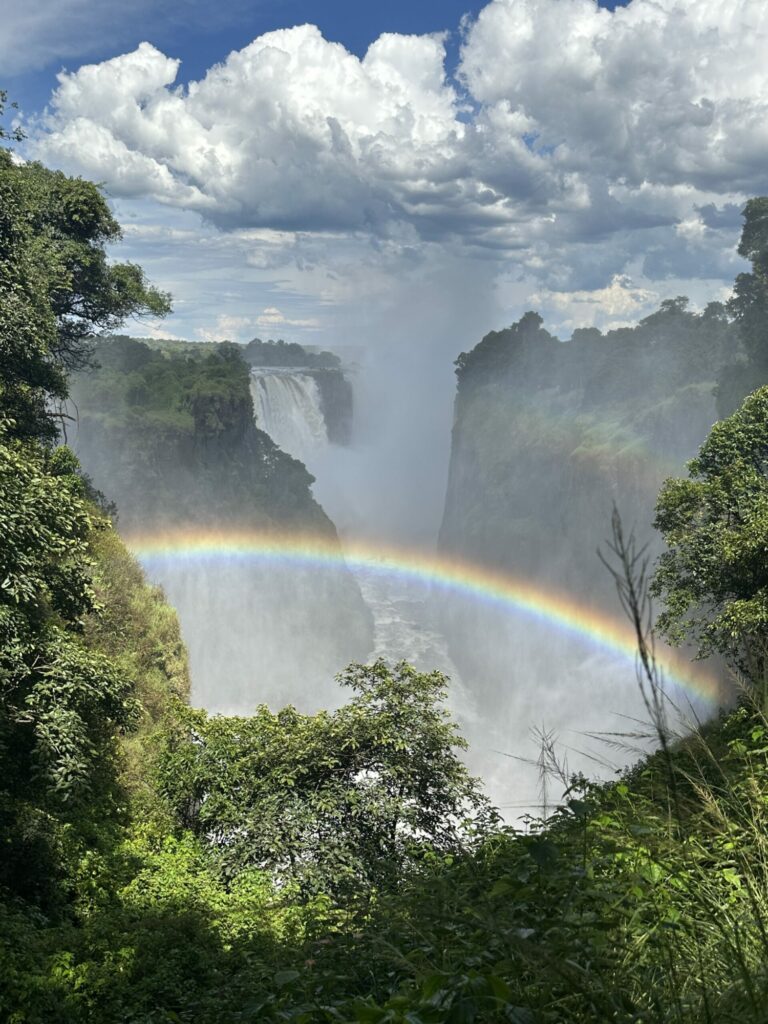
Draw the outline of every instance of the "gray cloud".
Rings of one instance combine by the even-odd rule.
[[[147,43],[120,57],[61,75],[48,118],[34,132],[33,151],[52,163],[106,182],[111,194],[195,212],[227,234],[251,230],[273,230],[278,240],[253,248],[248,265],[266,270],[299,261],[306,272],[344,263],[329,252],[351,246],[385,268],[428,255],[434,245],[510,268],[545,292],[600,292],[629,268],[659,281],[684,274],[725,280],[737,264],[728,253],[738,233],[738,210],[746,196],[768,189],[768,7],[760,0],[639,0],[610,13],[590,0],[492,0],[465,30],[459,73],[462,91],[445,78],[443,39],[385,34],[359,59],[309,25],[265,34],[211,69],[201,81],[177,88],[178,62]]]

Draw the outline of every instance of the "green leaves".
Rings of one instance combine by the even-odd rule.
[[[670,549],[660,557],[653,584],[654,593],[664,598],[667,606],[659,618],[659,628],[673,644],[691,639],[704,657],[717,650],[756,682],[762,675],[768,632],[768,388],[762,388],[747,398],[737,413],[715,425],[697,457],[689,465],[691,480],[667,480],[659,496],[655,521]]]
[[[18,142],[23,140],[25,135],[21,128],[13,126],[10,130],[6,129],[4,125],[0,124],[0,140],[10,139]],[[13,109],[18,109],[18,104],[14,102],[8,104],[7,94],[6,90],[0,89],[0,118],[1,120],[8,105]]]
[[[130,264],[110,264],[104,246],[119,239],[120,230],[99,187],[89,182],[68,177],[35,163],[15,164],[6,150],[0,149],[0,404],[13,419],[17,436],[55,439],[60,426],[61,410],[55,405],[68,397],[66,371],[87,364],[93,332],[116,329],[127,316],[162,316],[170,310],[170,297],[149,286],[140,267]],[[0,115],[4,95],[0,92]]]
[[[447,856],[470,844],[469,824],[481,830],[493,820],[493,813],[456,753],[464,744],[441,704],[446,682],[440,673],[420,673],[404,663],[391,668],[381,660],[370,666],[351,665],[339,680],[354,691],[350,702],[332,714],[302,715],[290,707],[275,714],[261,706],[251,718],[210,718],[203,712],[180,708],[157,764],[158,785],[173,809],[178,823],[204,837],[228,878],[252,865],[301,883],[306,892],[354,892],[371,885],[392,887],[407,864],[418,864],[426,854]]]
[[[0,721],[0,839],[6,840],[0,882],[16,890],[45,890],[55,869],[44,860],[54,849],[58,824],[91,827],[92,815],[109,819],[115,786],[115,736],[134,725],[137,709],[130,683],[105,656],[89,649],[83,634],[83,619],[95,609],[88,540],[106,525],[87,504],[75,457],[64,448],[54,452],[39,442],[13,440],[0,427]],[[35,821],[23,829],[21,820]]]
[[[728,304],[729,312],[737,319],[744,343],[751,361],[763,371],[768,363],[768,197],[759,197],[748,200],[743,212],[745,221],[738,251],[741,256],[752,262],[752,273],[743,273],[737,276],[733,295]]]

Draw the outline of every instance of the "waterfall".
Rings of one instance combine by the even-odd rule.
[[[322,409],[320,391],[316,380],[309,372],[289,368],[254,368],[251,372],[251,386],[256,424],[269,435],[276,444],[289,454],[304,461],[315,452],[328,444],[326,424]]]

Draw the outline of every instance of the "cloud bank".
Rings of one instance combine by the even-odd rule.
[[[360,59],[309,24],[264,34],[186,87],[176,86],[180,63],[146,42],[130,53],[62,75],[47,116],[34,137],[35,153],[47,161],[105,182],[114,197],[146,199],[197,213],[223,231],[270,230],[282,241],[260,246],[251,259],[276,266],[301,236],[364,238],[385,257],[419,252],[435,244],[512,267],[544,291],[576,295],[576,303],[587,307],[583,292],[604,290],[615,299],[614,276],[628,272],[652,281],[674,278],[729,279],[737,266],[732,253],[738,229],[732,215],[747,196],[768,189],[768,6],[761,0],[635,0],[611,13],[590,0],[492,0],[464,30],[456,76],[447,77],[443,37],[383,34]]]

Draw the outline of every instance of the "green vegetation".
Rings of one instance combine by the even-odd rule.
[[[212,354],[222,345],[235,345],[248,365],[256,367],[291,367],[317,369],[338,369],[342,366],[339,357],[329,351],[313,352],[294,342],[253,339],[247,343],[190,341],[179,339],[152,338],[143,340],[154,349],[168,355],[182,355],[194,358]],[[119,342],[131,340],[130,336],[114,334],[112,339]]]
[[[19,142],[25,138],[24,132],[18,127],[13,127],[9,130],[0,122],[0,140],[4,140],[8,139]],[[7,104],[7,90],[0,90],[0,121],[2,121]],[[11,109],[18,110],[18,105],[15,101],[10,104]]]
[[[98,330],[112,330],[128,316],[163,315],[170,308],[167,296],[148,285],[140,268],[130,263],[109,263],[104,246],[120,238],[120,230],[97,186],[47,169],[37,163],[15,164],[8,151],[0,148],[0,294],[3,298],[0,319],[0,361],[3,365],[1,403],[6,416],[14,422],[10,429],[18,435],[54,438],[63,415],[62,404],[68,393],[66,371],[88,363],[91,335]]]
[[[157,765],[157,789],[172,807],[176,821],[205,842],[224,876],[233,877],[250,867],[266,869],[279,885],[298,884],[302,892],[364,899],[374,888],[395,886],[409,863],[459,852],[468,845],[468,828],[485,829],[494,816],[454,749],[466,747],[441,705],[447,694],[445,678],[439,673],[422,674],[403,663],[391,671],[381,660],[370,666],[352,665],[339,679],[355,696],[334,714],[301,715],[291,706],[276,714],[261,706],[251,718],[209,718],[204,712],[180,707]]]
[[[184,373],[185,363],[206,361],[209,368],[216,365],[215,356],[228,353],[233,365],[239,357],[250,367],[298,367],[313,377],[318,386],[329,442],[346,446],[351,442],[353,410],[352,386],[341,367],[339,358],[329,352],[309,353],[296,343],[252,341],[246,345],[223,342],[194,342],[172,339],[137,339],[123,334],[100,339],[94,360],[101,371],[94,380],[75,378],[75,393],[84,403],[84,409],[90,411],[92,402],[96,409],[108,410],[112,394],[123,405],[128,401],[136,415],[144,413],[166,422],[173,419],[174,410],[184,407],[184,399],[178,392],[178,382],[168,390],[169,379]],[[140,381],[121,375],[135,372],[136,351],[143,351],[148,347],[154,355],[161,354],[167,357],[165,366],[155,358],[147,359]],[[164,394],[150,372],[157,368],[166,380]],[[241,370],[230,379],[240,389],[245,376]],[[197,375],[204,376],[206,371],[200,368]]]
[[[182,800],[168,808],[157,793],[107,853],[85,855],[75,871],[67,913],[41,915],[19,900],[3,903],[1,1012],[8,1020],[38,1022],[198,1021],[207,1024],[249,1021],[347,1022],[540,1021],[554,1024],[760,1022],[768,1009],[765,963],[768,761],[768,723],[747,700],[739,710],[641,763],[612,786],[563,779],[564,799],[551,818],[519,830],[484,824],[462,842],[422,843],[404,859],[386,848],[370,860],[375,876],[356,868],[371,855],[359,841],[389,833],[388,807],[370,832],[339,831],[338,822],[363,823],[380,799],[358,801],[363,780],[343,774],[332,786],[312,787],[310,779],[333,781],[337,765],[355,758],[332,733],[330,716],[258,713],[254,719],[206,719],[200,712],[173,713],[149,779]],[[439,680],[383,667],[357,675],[371,695],[383,684],[419,701]],[[418,731],[389,746],[386,757],[407,770]],[[369,707],[356,717],[364,736],[376,736],[381,710]],[[207,789],[196,801],[188,787],[202,781]]]
[[[244,358],[252,366],[305,367],[316,369],[339,369],[341,365],[339,357],[328,351],[310,352],[296,342],[274,341],[265,341],[255,338],[244,346]]]
[[[745,222],[738,250],[739,255],[752,262],[752,272],[738,274],[734,286],[734,293],[728,303],[728,310],[737,325],[744,350],[744,357],[730,363],[722,372],[718,390],[718,410],[722,417],[735,410],[746,394],[768,379],[768,196],[750,199],[743,212]]]
[[[44,904],[55,899],[54,882],[67,856],[65,848],[87,843],[92,823],[110,821],[116,814],[114,735],[131,725],[137,711],[129,685],[111,662],[83,642],[81,619],[95,607],[95,596],[89,581],[88,538],[100,525],[85,500],[83,483],[76,473],[76,464],[67,449],[51,451],[35,442],[11,439],[4,427],[0,442],[0,533],[4,539],[0,556],[0,780],[0,816],[3,852],[0,884]]]
[[[2,856],[0,883],[12,896],[50,910],[67,901],[74,887],[75,863],[111,837],[124,812],[120,783],[119,737],[137,724],[139,708],[129,674],[89,638],[87,624],[97,614],[98,597],[92,550],[108,524],[91,500],[91,491],[69,449],[52,447],[68,392],[67,370],[87,362],[93,329],[113,327],[127,315],[163,314],[169,299],[149,286],[138,266],[107,263],[104,246],[121,233],[97,187],[36,165],[15,163],[7,150],[0,150],[0,538],[0,823]]]
[[[667,637],[676,643],[693,637],[704,657],[714,651],[727,656],[735,667],[747,673],[752,680],[764,679],[768,646],[768,563],[765,556],[768,533],[768,387],[755,391],[731,417],[716,424],[696,459],[689,463],[690,478],[667,480],[658,499],[656,524],[669,548],[661,556],[655,579],[655,592],[666,601],[659,625]]]

